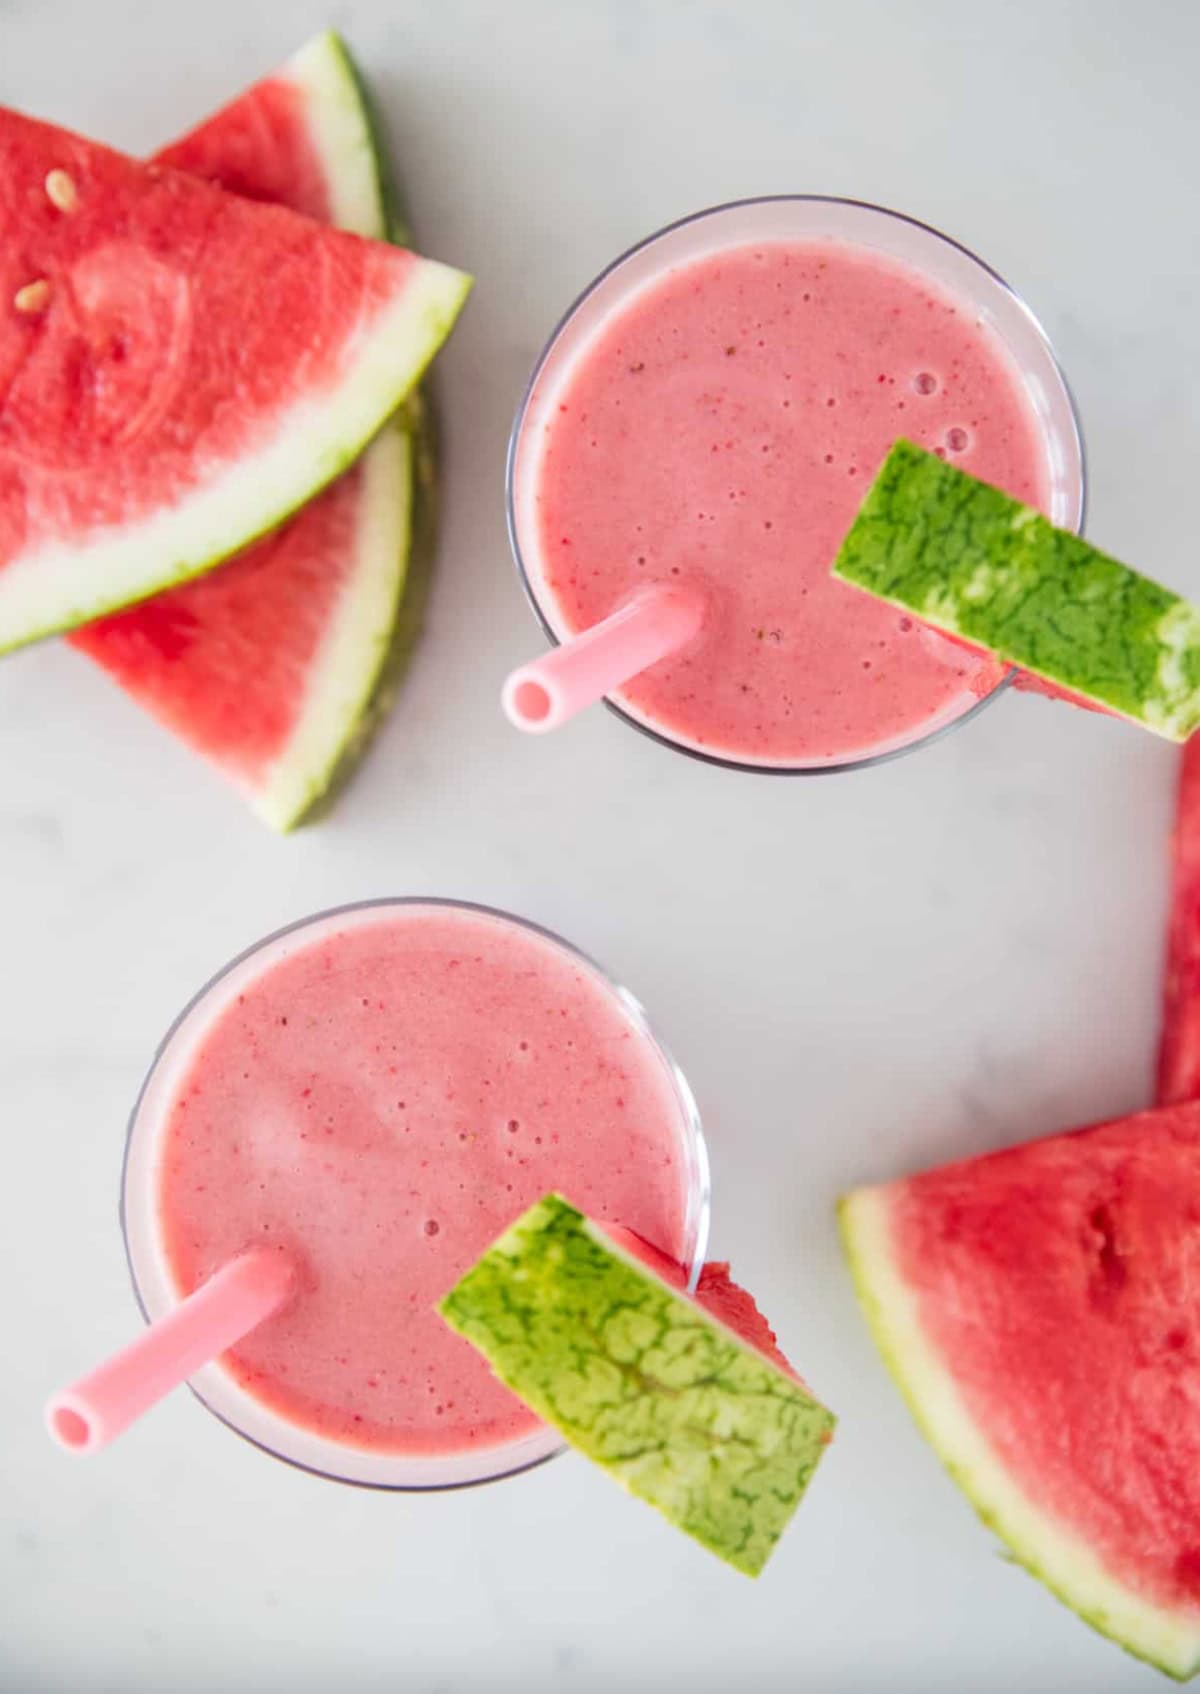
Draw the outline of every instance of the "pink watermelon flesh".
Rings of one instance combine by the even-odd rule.
[[[1013,1480],[1039,1509],[1083,1537],[1113,1576],[1154,1604],[1200,1614],[1200,1104],[1145,1113],[927,1172],[885,1189],[895,1266],[917,1301],[921,1324],[949,1370],[971,1416]]]
[[[1184,746],[1180,765],[1173,842],[1173,865],[1162,1026],[1157,1073],[1157,1101],[1162,1105],[1200,1099],[1200,736],[1195,736]]]
[[[364,479],[358,463],[280,529],[216,570],[72,633],[66,639],[93,660],[158,721],[223,770],[238,785],[253,794],[287,745],[306,698],[306,680],[352,566]]]
[[[245,198],[282,205],[321,223],[333,222],[333,198],[321,158],[312,141],[309,117],[300,87],[281,73],[263,78],[201,124],[155,154],[155,162],[178,169]]]
[[[731,1280],[729,1263],[707,1261],[702,1267],[693,1299],[709,1313],[798,1382],[802,1380],[778,1347],[776,1334],[750,1294]],[[622,1225],[604,1225],[605,1230],[619,1247],[640,1261],[671,1286],[684,1290],[688,1280],[685,1267]]]
[[[306,698],[305,681],[355,562],[354,546],[364,488],[362,465],[356,464],[280,529],[213,572],[70,634],[69,639],[158,720],[248,791],[256,790],[287,744]],[[278,202],[313,219],[329,220],[332,198],[299,88],[283,75],[266,77],[193,131],[156,155],[156,160],[250,199]]]
[[[373,333],[393,316],[426,264],[407,252],[319,226],[287,209],[225,194],[176,170],[144,165],[50,125],[0,110],[0,417],[0,610],[17,576],[22,584],[21,618],[25,618],[27,580],[47,552],[71,552],[185,506],[189,497],[274,442],[289,402],[334,397]],[[83,621],[88,609],[57,601],[8,633],[10,644]],[[117,598],[135,599],[163,583],[96,584],[93,613]],[[74,210],[60,211],[44,189],[50,170],[66,171],[78,195]],[[29,284],[48,283],[45,306],[23,312],[16,304]],[[304,469],[314,488],[340,467],[323,457]],[[179,575],[193,574],[215,560],[185,560]]]

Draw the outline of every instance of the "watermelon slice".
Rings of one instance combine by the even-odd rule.
[[[779,1348],[776,1334],[750,1293],[732,1280],[729,1262],[710,1261],[702,1264],[693,1296],[695,1302],[797,1381],[802,1380]],[[617,1246],[638,1259],[674,1289],[686,1292],[688,1280],[686,1268],[625,1226],[606,1223],[601,1227]]]
[[[211,573],[74,632],[68,638],[157,720],[221,769],[244,792],[264,821],[285,830],[304,818],[362,746],[399,671],[419,619],[421,581],[432,552],[431,504],[436,477],[429,413],[415,393],[399,421],[380,434],[354,466],[275,533]],[[250,198],[275,200],[311,217],[336,222],[362,236],[403,238],[363,87],[341,39],[329,31],[304,47],[289,62],[158,156],[158,160]],[[415,538],[422,544],[413,577],[407,576]]]
[[[795,1379],[648,1268],[645,1254],[630,1255],[561,1198],[551,1195],[534,1205],[492,1246],[438,1307],[450,1325],[482,1352],[499,1378],[578,1449],[674,1524],[746,1575],[758,1575],[800,1501],[832,1433],[834,1419]]]
[[[455,318],[469,284],[460,273],[388,246],[324,228],[282,207],[259,205],[158,165],[144,166],[62,130],[9,111],[0,113],[0,503],[0,651],[73,626],[204,571],[279,521],[346,467],[413,386]]]
[[[1194,737],[1184,747],[1179,771],[1176,815],[1173,836],[1173,873],[1164,992],[1163,1021],[1158,1061],[1156,1097],[1160,1106],[1200,1099],[1200,737]]]
[[[882,1187],[858,1190],[843,1201],[839,1213],[845,1248],[874,1339],[922,1429],[983,1518],[1008,1544],[1016,1558],[1100,1632],[1182,1680],[1200,1668],[1200,1103],[1142,1114],[948,1166]]]
[[[1023,669],[1171,739],[1182,742],[1200,723],[1200,609],[1064,530],[1056,529],[1038,512],[903,439],[895,443],[871,487],[834,563],[834,574]]]

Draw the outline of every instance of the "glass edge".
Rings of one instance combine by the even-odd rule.
[[[622,251],[591,279],[557,320],[528,378],[514,414],[505,456],[505,512],[509,545],[524,595],[547,641],[555,648],[562,644],[538,601],[518,539],[514,495],[516,458],[522,424],[542,372],[562,334],[592,295],[618,270],[644,250],[677,231],[718,215],[752,207],[786,204],[846,205],[909,225],[952,248],[981,269],[1004,291],[1037,337],[1060,382],[1066,399],[1078,469],[1078,511],[1072,528],[1081,535],[1085,528],[1088,494],[1087,452],[1079,408],[1072,388],[1041,320],[1006,277],[962,242],[928,222],[876,202],[845,196],[809,193],[796,193],[749,197],[718,203],[667,223]],[[1018,671],[1012,668],[976,702],[946,722],[895,747],[819,765],[766,765],[724,757],[681,742],[641,721],[610,697],[601,702],[614,717],[660,746],[708,766],[754,776],[796,778],[823,777],[870,769],[930,746],[976,718],[980,712],[1012,686]]]
[[[126,1208],[126,1190],[131,1151],[140,1111],[153,1078],[184,1023],[215,988],[241,965],[291,935],[335,919],[365,911],[414,906],[431,906],[475,913],[515,924],[565,951],[593,971],[639,1025],[663,1061],[680,1104],[689,1139],[688,1215],[695,1228],[686,1291],[695,1292],[706,1251],[711,1217],[711,1171],[701,1113],[686,1075],[658,1032],[640,999],[589,953],[545,925],[487,903],[436,895],[379,896],[324,908],[283,925],[238,952],[208,978],[180,1010],[156,1046],[128,1116],[121,1164],[118,1217],[127,1269],[138,1309],[146,1324],[151,1321],[134,1266]],[[188,1390],[210,1415],[247,1444],[284,1465],[311,1476],[345,1485],[382,1493],[442,1493],[503,1481],[537,1468],[566,1451],[568,1444],[561,1439],[547,1451],[488,1473],[457,1480],[413,1483],[365,1480],[303,1462],[255,1438],[216,1407],[189,1381]]]

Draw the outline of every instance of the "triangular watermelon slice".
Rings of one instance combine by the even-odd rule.
[[[845,1247],[873,1337],[923,1431],[982,1516],[1024,1565],[1095,1628],[1180,1680],[1200,1670],[1200,1103],[1152,1111],[851,1193],[839,1209]]]
[[[68,638],[161,723],[225,772],[268,823],[285,830],[300,820],[362,744],[381,703],[380,680],[397,671],[417,618],[424,556],[408,571],[414,544],[431,551],[431,505],[435,480],[432,434],[424,405],[415,393],[400,416],[347,472],[276,532],[209,574],[75,632]],[[329,31],[159,156],[158,160],[251,198],[275,200],[303,213],[375,238],[403,237],[362,84],[341,40]]]
[[[0,112],[0,559],[0,651],[73,626],[202,572],[281,520],[346,467],[410,391],[458,313],[469,283],[460,273],[400,250],[323,227],[286,209],[227,194],[176,170],[138,164],[96,143],[12,112]]]

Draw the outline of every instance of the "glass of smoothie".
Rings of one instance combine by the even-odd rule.
[[[1081,435],[1071,396],[1043,330],[1011,288],[973,253],[924,224],[867,203],[813,196],[786,196],[725,205],[677,222],[618,258],[580,297],[553,333],[518,408],[507,463],[508,523],[518,572],[547,637],[556,645],[595,626],[652,586],[697,589],[706,609],[697,635],[608,694],[606,703],[627,722],[673,748],[726,767],[792,774],[852,769],[906,752],[973,714],[1010,679],[999,663],[926,628],[829,576],[832,561],[872,478],[895,439],[903,435],[1041,510],[1057,525],[1078,530],[1085,505]]]
[[[132,1113],[122,1183],[122,1223],[136,1296],[148,1321],[160,1319],[222,1266],[252,1247],[275,1247],[298,1267],[291,1301],[190,1381],[203,1404],[241,1435],[279,1458],[332,1479],[395,1490],[449,1488],[510,1476],[553,1455],[562,1441],[491,1375],[482,1358],[442,1322],[433,1305],[528,1204],[555,1189],[592,1216],[627,1227],[698,1276],[708,1233],[708,1169],[699,1116],[690,1089],[632,995],[566,942],[532,924],[479,905],[399,898],[333,910],[286,928],[235,959],[186,1008],[163,1042]]]

